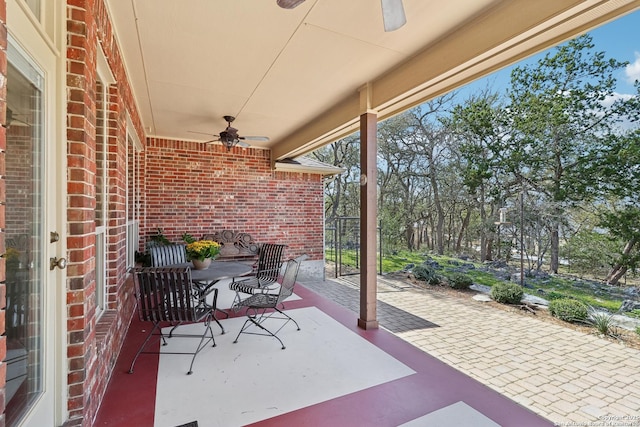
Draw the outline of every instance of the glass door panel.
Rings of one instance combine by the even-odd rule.
[[[16,424],[43,391],[43,267],[43,186],[43,127],[42,74],[8,47],[9,61],[7,75],[6,173],[6,333],[7,345],[6,424],[10,426]]]

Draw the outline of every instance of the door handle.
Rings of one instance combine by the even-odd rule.
[[[67,264],[67,262],[66,258],[62,258],[52,257],[54,258],[50,258],[50,270],[53,270],[57,267],[61,269],[62,269],[66,268]]]

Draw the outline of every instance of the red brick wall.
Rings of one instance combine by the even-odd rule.
[[[216,230],[230,229],[250,233],[258,243],[269,242],[288,244],[286,257],[308,253],[312,260],[323,260],[323,184],[321,175],[289,172],[274,172],[270,166],[270,154],[269,150],[236,148],[228,152],[222,145],[149,138],[145,148],[141,188],[145,196],[141,234],[143,240],[161,228],[170,241],[180,241],[182,233],[186,232],[198,237]]]
[[[69,233],[67,239],[69,265],[67,269],[67,328],[68,336],[67,351],[69,371],[67,376],[69,397],[68,406],[70,420],[80,420],[83,414],[90,415],[91,391],[94,387],[96,371],[95,334],[95,225],[94,221],[95,197],[91,195],[95,184],[96,163],[95,158],[95,130],[96,118],[95,114],[96,38],[96,26],[91,12],[94,6],[94,0],[84,1],[69,1],[67,11],[68,26],[67,67],[67,84],[69,97],[67,107],[67,146],[68,180],[67,185],[68,201],[67,212]]]
[[[0,122],[4,125],[6,118],[6,91],[7,61],[6,54],[7,40],[6,17],[6,0],[0,0]],[[3,231],[5,228],[5,199],[6,195],[5,182],[5,162],[6,140],[6,129],[2,126],[0,129],[0,254],[5,254],[5,236]],[[6,309],[5,261],[4,257],[0,259],[0,360],[4,361],[6,357],[5,317]],[[5,400],[6,364],[1,362],[0,367],[0,414],[0,426],[5,426],[5,419],[4,415],[6,402]]]
[[[68,203],[67,212],[68,228],[67,307],[68,349],[68,419],[65,425],[91,425],[95,416],[120,350],[135,304],[126,272],[126,222],[125,211],[126,173],[124,168],[126,153],[126,112],[130,115],[137,133],[142,140],[142,127],[108,15],[103,0],[67,0],[67,119]],[[95,194],[96,150],[95,132],[96,120],[96,52],[102,47],[116,82],[109,90],[108,145],[108,215],[107,256],[108,311],[97,320],[95,302]]]

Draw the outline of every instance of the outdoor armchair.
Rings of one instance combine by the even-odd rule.
[[[167,245],[158,245],[150,246],[148,250],[149,250],[151,261],[151,267],[159,267],[169,265],[187,263],[185,245],[179,244],[169,244]]]
[[[234,303],[239,302],[242,298],[241,294],[253,294],[267,289],[277,281],[282,265],[282,256],[287,245],[267,243],[261,246],[255,272],[252,276],[238,280],[234,278],[229,285],[230,289],[236,292]]]
[[[192,360],[187,374],[191,374],[196,355],[211,341],[212,347],[216,345],[210,323],[214,315],[211,307],[201,305],[197,293],[193,292],[190,269],[186,267],[175,268],[155,267],[133,268],[135,295],[139,317],[141,322],[151,322],[153,326],[131,363],[129,373],[133,373],[134,366],[141,353],[162,354],[193,354]],[[163,346],[167,345],[167,338],[176,337],[194,337],[200,339],[199,344],[192,352],[143,352],[153,335],[159,336]],[[201,322],[204,328],[202,335],[186,334],[176,334],[172,331],[168,336],[162,333],[161,325],[165,321],[168,325]]]
[[[234,304],[233,309],[239,311],[245,308],[247,318],[233,343],[237,343],[241,334],[262,335],[271,336],[277,339],[281,343],[282,349],[286,349],[284,343],[277,335],[280,330],[290,321],[294,323],[299,331],[300,329],[298,323],[292,318],[278,307],[282,305],[285,300],[291,296],[295,285],[301,262],[308,257],[304,255],[297,258],[287,261],[286,268],[284,274],[279,282],[280,287],[277,293],[261,292],[263,293],[256,293]]]

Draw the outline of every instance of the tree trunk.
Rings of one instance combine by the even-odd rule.
[[[462,223],[460,231],[457,238],[456,247],[455,249],[457,253],[461,253],[462,242],[466,229],[467,229],[470,222],[471,213],[471,209],[467,209],[467,211]]]
[[[430,175],[430,180],[432,188],[433,194],[433,198],[437,216],[436,221],[435,238],[436,236],[436,250],[437,254],[442,255],[444,254],[444,228],[445,214],[440,201],[438,183],[434,174],[433,171]],[[433,166],[433,162],[431,159],[431,163]]]
[[[559,225],[556,221],[552,226],[551,234],[550,251],[550,271],[554,274],[558,274],[559,262]]]
[[[487,238],[486,240],[485,259],[487,261],[492,261],[493,259],[493,251],[492,253],[493,247],[493,238]]]
[[[608,285],[617,285],[619,281],[624,275],[627,271],[628,267],[621,262],[617,262],[613,267],[611,271],[607,276],[605,280]],[[638,241],[637,237],[632,239],[628,241],[623,250],[622,257],[623,259],[629,255]]]
[[[407,224],[405,225],[406,229],[406,232],[407,246],[410,251],[414,251],[415,249],[415,230],[412,224]]]
[[[485,207],[485,200],[484,187],[482,184],[480,187],[480,201],[479,205],[480,209],[480,219],[481,227],[480,234],[481,232],[480,249],[480,258],[481,262],[487,261],[487,241],[490,239],[487,239],[486,226],[486,219],[487,217]]]

